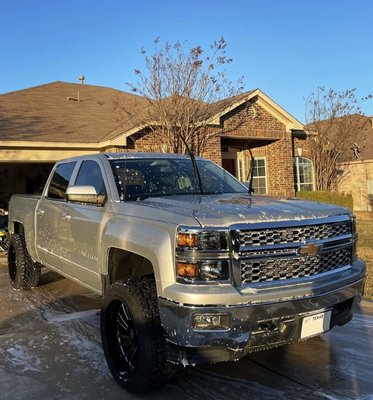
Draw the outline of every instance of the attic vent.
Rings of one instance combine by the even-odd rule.
[[[255,118],[257,114],[256,110],[253,105],[249,105],[247,108],[247,113],[248,117],[253,119],[254,118]]]

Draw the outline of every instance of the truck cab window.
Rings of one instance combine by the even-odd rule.
[[[80,168],[75,182],[75,186],[94,186],[98,195],[105,195],[106,191],[101,171],[99,166],[96,161],[88,160],[83,162]]]
[[[76,164],[76,162],[67,163],[59,164],[54,172],[53,176],[49,185],[47,197],[60,200],[65,200],[65,194],[74,169]]]

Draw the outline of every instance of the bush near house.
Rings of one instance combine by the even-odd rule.
[[[353,202],[352,195],[346,195],[334,192],[322,191],[300,191],[296,193],[296,197],[301,199],[321,202],[328,203],[345,207],[353,211]]]
[[[359,257],[363,259],[366,263],[367,267],[367,277],[365,289],[365,298],[373,300],[373,238],[372,234],[373,228],[373,221],[361,220],[357,220],[357,227],[359,236],[358,245],[358,253]]]
[[[373,234],[372,236],[373,228],[373,220],[359,219],[357,221],[357,228],[359,236],[358,245],[358,256],[365,261],[367,266],[367,278],[365,288],[365,298],[373,300]],[[318,201],[338,205],[349,208],[351,211],[353,208],[352,195],[343,195],[338,193],[318,191],[301,191],[296,194],[297,198],[314,201]]]

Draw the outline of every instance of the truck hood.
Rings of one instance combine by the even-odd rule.
[[[194,218],[203,226],[227,226],[232,224],[251,223],[256,223],[276,221],[286,221],[325,218],[340,215],[346,215],[350,214],[348,210],[342,207],[333,206],[328,204],[305,201],[295,199],[280,199],[242,194],[225,194],[223,195],[193,195],[171,196],[151,198],[141,201],[142,206],[159,209],[168,213],[173,213]]]

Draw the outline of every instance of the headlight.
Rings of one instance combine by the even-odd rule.
[[[230,274],[230,268],[228,238],[228,229],[211,229],[180,226],[178,229],[176,239],[176,271],[177,281],[181,283],[200,283],[229,282]]]
[[[201,230],[185,228],[179,228],[177,235],[177,246],[178,250],[196,250],[209,251],[228,250],[227,235],[227,231],[223,230],[222,231],[216,230]]]
[[[197,283],[199,282],[204,283],[220,281],[228,281],[229,277],[229,260],[212,260],[190,261],[186,260],[184,261],[177,261],[176,265],[177,267],[177,281],[181,283]]]

